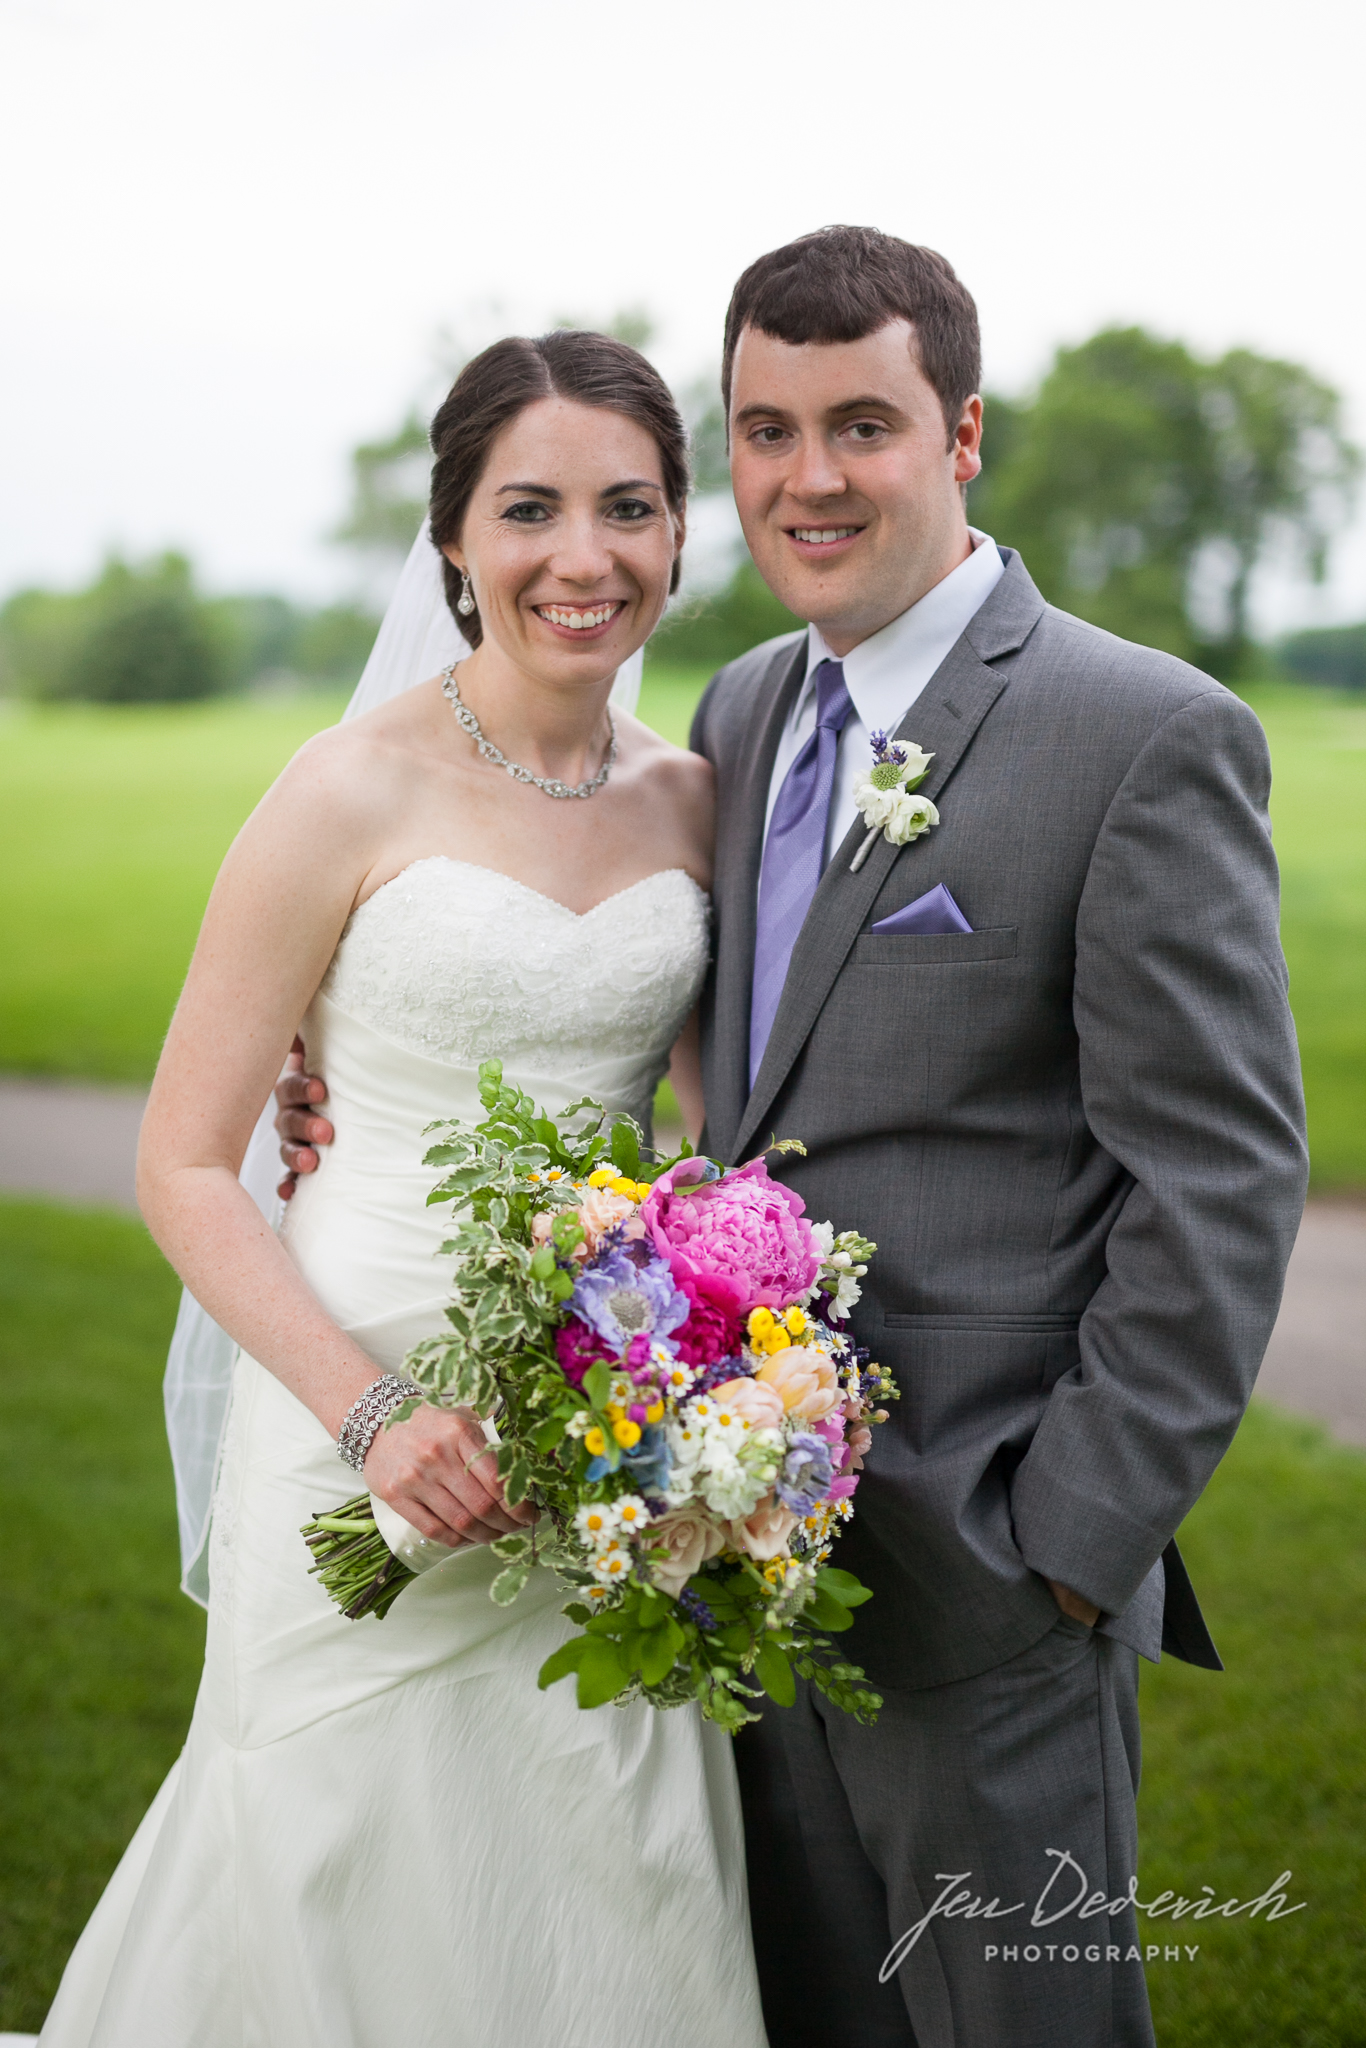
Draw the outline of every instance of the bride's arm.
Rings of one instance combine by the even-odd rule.
[[[357,774],[358,751],[325,734],[292,763],[239,834],[219,874],[154,1081],[138,1149],[138,1199],[150,1231],[195,1298],[221,1326],[304,1403],[334,1438],[348,1409],[378,1374],[374,1363],[328,1316],[237,1179],[245,1145],[327,964],[384,831],[384,774]],[[488,1449],[473,1419],[424,1407],[410,1422],[377,1435],[366,1461],[365,1482],[426,1535],[451,1543],[488,1538],[525,1520],[504,1506],[490,1456],[474,1471],[466,1463]]]

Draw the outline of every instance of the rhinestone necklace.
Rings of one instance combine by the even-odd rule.
[[[464,703],[455,680],[456,663],[452,663],[442,672],[442,691],[451,704],[458,722],[474,742],[480,754],[494,765],[499,766],[514,780],[535,787],[554,799],[589,798],[605,785],[617,757],[617,735],[610,707],[607,711],[610,739],[606,756],[597,776],[573,786],[555,778],[541,778],[508,759],[497,746],[486,738],[473,711]]]

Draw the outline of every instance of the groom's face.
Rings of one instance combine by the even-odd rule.
[[[834,652],[841,655],[904,612],[964,559],[970,550],[960,487],[980,469],[981,401],[974,396],[950,430],[939,397],[922,372],[911,323],[898,318],[858,342],[791,345],[751,327],[743,330],[734,359],[730,420],[732,484],[751,555],[770,588],[793,613],[817,625]]]

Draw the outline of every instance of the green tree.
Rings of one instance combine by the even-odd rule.
[[[234,651],[231,627],[196,591],[190,564],[184,556],[169,552],[138,566],[112,557],[89,589],[72,595],[33,590],[17,593],[0,612],[4,667],[13,688],[42,696],[116,702],[189,700],[218,694],[231,681]]]
[[[1047,597],[1099,625],[1235,675],[1247,663],[1249,581],[1269,550],[1290,544],[1311,578],[1322,578],[1332,527],[1345,511],[1360,459],[1343,435],[1339,395],[1302,368],[1239,349],[1214,362],[1203,361],[1181,344],[1131,328],[1105,330],[1078,348],[1060,350],[1034,399],[1020,405],[993,399],[987,407],[983,476],[970,492],[971,515],[1004,543],[1018,547]]]
[[[768,588],[751,560],[746,556],[724,590],[711,597],[682,603],[650,639],[650,659],[665,663],[696,664],[717,668],[762,641],[798,628],[803,623],[785,609]]]
[[[351,455],[352,499],[347,516],[331,537],[337,541],[363,550],[402,555],[408,552],[425,516],[431,452],[427,425],[414,407],[391,437],[358,446]]]

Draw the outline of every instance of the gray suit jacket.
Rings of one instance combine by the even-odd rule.
[[[884,1688],[932,1685],[991,1668],[1039,1639],[1057,1620],[1044,1576],[1069,1584],[1105,1610],[1105,1628],[1138,1650],[1219,1665],[1171,1537],[1233,1438],[1270,1335],[1303,1202],[1307,1168],[1298,1062],[1278,933],[1278,883],[1268,824],[1269,760],[1259,721],[1222,686],[1171,657],[1118,640],[1046,605],[1016,556],[900,728],[935,756],[924,790],[940,807],[939,827],[901,850],[881,841],[855,876],[861,819],[831,858],[797,942],[774,1029],[752,1094],[745,1082],[755,911],[767,787],[780,731],[804,672],[801,635],[768,642],[720,671],[699,704],[691,744],[715,764],[719,787],[715,963],[702,1008],[708,1150],[734,1162],[778,1135],[802,1138],[808,1156],[775,1165],[819,1218],[862,1229],[880,1245],[853,1322],[858,1339],[897,1375],[903,1397],[876,1439],[838,1559],[875,1589],[848,1646]],[[970,935],[872,936],[868,927],[943,881],[974,928]]]

